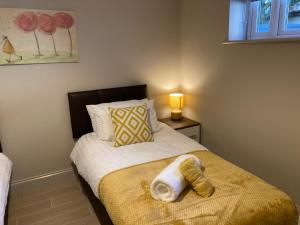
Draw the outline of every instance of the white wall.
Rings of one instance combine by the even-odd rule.
[[[72,64],[50,64],[40,65],[6,66],[0,67],[0,137],[4,151],[14,162],[13,180],[20,179],[42,174],[70,167],[69,155],[74,144],[72,138],[68,107],[67,92],[113,87],[136,84],[148,84],[150,95],[155,98],[162,114],[166,108],[168,91],[176,89],[179,85],[179,2],[175,0],[128,0],[124,1],[116,0],[90,0],[86,1],[78,0],[55,0],[47,1],[25,0],[4,0],[0,2],[0,7],[76,10],[80,57],[80,63]]]

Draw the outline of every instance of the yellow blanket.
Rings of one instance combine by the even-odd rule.
[[[294,204],[290,197],[276,188],[251,174],[226,161],[210,152],[204,151],[199,151],[191,153],[200,158],[204,167],[204,175],[209,178],[215,188],[214,194],[209,198],[201,198],[189,187],[181,194],[178,200],[172,203],[166,203],[154,200],[150,194],[149,187],[151,182],[160,172],[164,168],[176,158],[171,158],[148,163],[120,170],[112,173],[104,177],[99,185],[99,196],[106,208],[112,220],[115,225],[228,225],[297,225],[298,214]]]

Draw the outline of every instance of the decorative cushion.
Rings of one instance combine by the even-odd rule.
[[[124,108],[109,108],[110,113],[114,130],[114,146],[116,147],[144,142],[151,142],[154,140],[148,118],[147,104],[137,106]]]

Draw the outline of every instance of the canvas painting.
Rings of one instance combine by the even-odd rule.
[[[30,64],[41,63],[54,63],[75,62],[79,62],[79,56],[77,42],[77,36],[75,14],[73,11],[34,10],[24,9],[14,9],[0,8],[0,42],[1,46],[0,53],[0,65]]]

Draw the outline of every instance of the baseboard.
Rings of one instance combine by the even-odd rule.
[[[55,171],[49,173],[43,174],[36,176],[30,177],[23,179],[15,180],[11,182],[11,187],[10,192],[11,194],[18,193],[31,193],[37,190],[48,189],[53,186],[54,187],[63,186],[76,185],[78,184],[78,180],[72,168],[66,168],[66,169]]]
[[[23,179],[14,180],[11,182],[11,186],[14,186],[23,184],[31,182],[39,181],[40,180],[49,178],[54,177],[59,175],[63,175],[69,173],[73,173],[73,169],[72,168],[68,168],[66,169],[55,171],[48,173],[36,176],[30,177]]]

